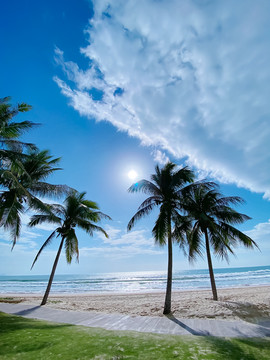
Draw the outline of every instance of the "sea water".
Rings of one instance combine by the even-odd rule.
[[[81,275],[55,275],[54,281],[50,293],[98,293],[96,292],[117,293],[148,292],[163,291],[166,287],[166,272],[162,271],[147,271],[143,272],[127,272]],[[215,269],[215,278],[217,287],[221,288],[270,285],[270,266],[261,266],[259,267],[252,267],[230,268]],[[34,276],[0,276],[0,293],[34,293],[39,294],[45,291],[49,276],[36,275]],[[173,290],[185,290],[210,289],[210,283],[208,269],[201,270],[184,270],[173,273]]]

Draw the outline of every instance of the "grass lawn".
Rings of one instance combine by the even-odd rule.
[[[115,360],[122,359],[151,359],[155,360],[170,359],[201,359],[206,360],[210,359],[217,360],[221,359],[232,360],[270,360],[270,340],[264,339],[224,339],[208,337],[174,336],[131,332],[109,331],[65,324],[52,323],[15,316],[0,313],[0,359],[31,359],[35,360],[64,359],[94,359],[98,360],[107,359]]]

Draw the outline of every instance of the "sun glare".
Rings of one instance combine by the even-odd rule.
[[[130,170],[127,175],[128,175],[129,179],[134,180],[138,177],[138,175],[136,171],[134,170]]]

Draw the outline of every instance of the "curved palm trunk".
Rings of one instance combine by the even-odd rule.
[[[41,303],[41,306],[46,304],[51,287],[53,280],[55,272],[58,262],[63,245],[64,241],[64,237],[63,236],[56,256],[52,269],[50,277],[48,283],[43,299]]]
[[[210,249],[208,235],[207,231],[206,229],[204,233],[205,235],[206,251],[207,255],[208,265],[210,278],[212,290],[213,296],[213,300],[217,301],[218,299],[216,287],[214,275],[212,264]]]
[[[172,247],[171,228],[171,222],[169,218],[168,239],[168,263],[167,280],[167,284],[165,300],[164,309],[163,314],[169,314],[171,311],[171,299],[172,279],[172,266],[173,262],[172,255]]]

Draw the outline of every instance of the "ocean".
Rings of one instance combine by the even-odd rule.
[[[160,271],[146,271],[144,272],[127,272],[81,275],[55,275],[54,281],[51,289],[51,293],[95,293],[99,292],[112,293],[133,293],[163,291],[166,287],[166,272]],[[240,287],[262,285],[270,285],[270,266],[260,266],[258,267],[224,268],[220,269],[215,269],[215,274],[216,284],[218,288]],[[11,293],[32,293],[39,294],[45,291],[49,276],[36,275],[34,276],[0,276],[0,294]],[[207,268],[202,270],[184,270],[173,273],[173,290],[185,290],[210,289],[210,282]]]

